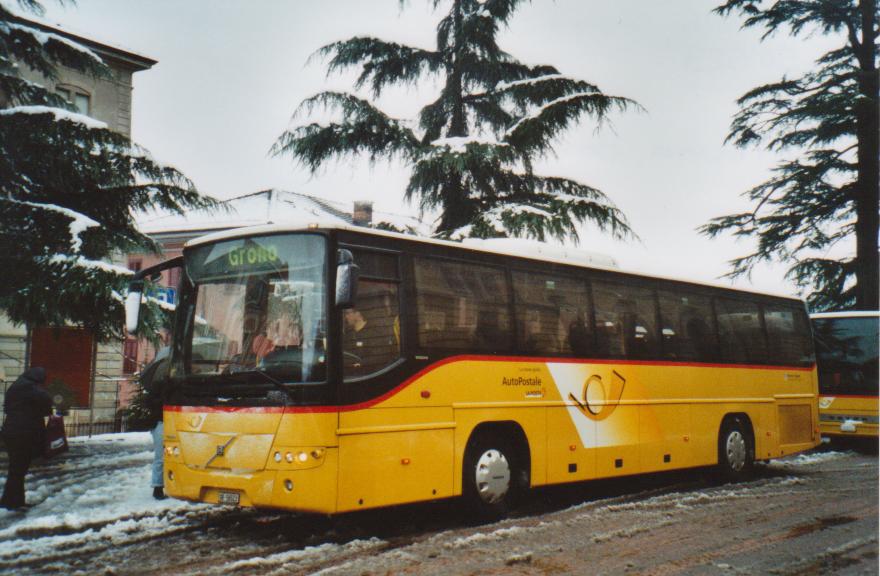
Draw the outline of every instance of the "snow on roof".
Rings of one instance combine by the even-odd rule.
[[[316,222],[332,225],[346,225],[352,222],[352,206],[342,202],[333,201],[295,192],[273,189],[269,189],[222,201],[219,209],[215,211],[204,209],[189,211],[183,214],[169,213],[151,213],[142,215],[137,219],[140,232],[150,235],[189,232],[211,232],[251,226],[279,224],[304,227]],[[427,227],[415,217],[382,212],[373,210],[373,224],[387,223],[401,229],[427,233]]]
[[[466,246],[473,246],[481,249],[496,250],[518,255],[536,258],[555,258],[595,266],[607,268],[619,268],[618,263],[612,256],[597,252],[568,247],[560,247],[534,240],[515,238],[499,238],[485,239],[467,238],[461,243]]]
[[[861,318],[880,317],[880,311],[849,311],[827,312],[810,314],[810,318],[816,319],[839,318]]]
[[[56,41],[84,54],[99,62],[104,62],[98,55],[88,48],[61,35],[36,29],[31,25],[7,24],[8,28],[25,32],[32,35],[40,44],[44,46],[50,41]],[[44,29],[50,27],[46,26],[40,26]]]
[[[142,69],[147,69],[156,64],[157,60],[123,47],[114,42],[110,42],[97,38],[91,33],[86,34],[43,19],[32,14],[25,16],[21,14],[16,10],[12,10],[15,15],[15,19],[21,24],[28,26],[55,36],[61,36],[73,41],[70,45],[79,45],[76,49],[90,51],[98,51],[129,62]]]

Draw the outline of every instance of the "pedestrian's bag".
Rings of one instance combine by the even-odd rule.
[[[59,415],[50,415],[46,425],[44,456],[50,458],[64,452],[68,451],[69,448],[65,432],[64,425],[63,416]]]

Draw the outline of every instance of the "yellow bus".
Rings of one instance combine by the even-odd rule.
[[[820,313],[811,315],[818,367],[820,431],[823,435],[836,439],[848,437],[878,438],[878,369],[878,332],[880,328],[880,312],[846,312]]]
[[[170,391],[165,408],[165,490],[171,496],[190,500],[331,514],[462,495],[480,515],[500,515],[532,487],[717,464],[733,480],[749,473],[753,463],[812,448],[819,443],[817,383],[810,327],[804,304],[799,300],[624,272],[573,258],[511,249],[480,247],[349,226],[273,226],[231,230],[190,241],[180,258],[139,273],[130,287],[127,308],[128,329],[134,330],[144,279],[169,266],[183,265],[171,348]]]

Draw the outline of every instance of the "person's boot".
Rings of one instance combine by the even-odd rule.
[[[153,495],[154,499],[159,500],[163,500],[167,498],[167,497],[164,493],[163,487],[159,486],[157,486],[153,488]]]

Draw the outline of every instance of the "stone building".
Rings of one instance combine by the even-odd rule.
[[[88,331],[72,327],[57,329],[33,327],[29,335],[23,326],[13,325],[0,314],[0,394],[28,366],[46,366],[49,382],[60,381],[72,393],[74,407],[67,421],[111,421],[116,413],[118,382],[122,375],[123,359],[120,343],[98,344]],[[51,80],[22,65],[21,76],[55,91],[65,97],[82,113],[104,122],[112,129],[127,136],[131,135],[132,101],[132,80],[135,73],[149,69],[156,64],[156,60],[43,23],[21,18],[21,22],[43,33],[61,36],[88,48],[99,56],[111,71],[109,77],[95,78],[64,67],[57,67],[57,79]]]

